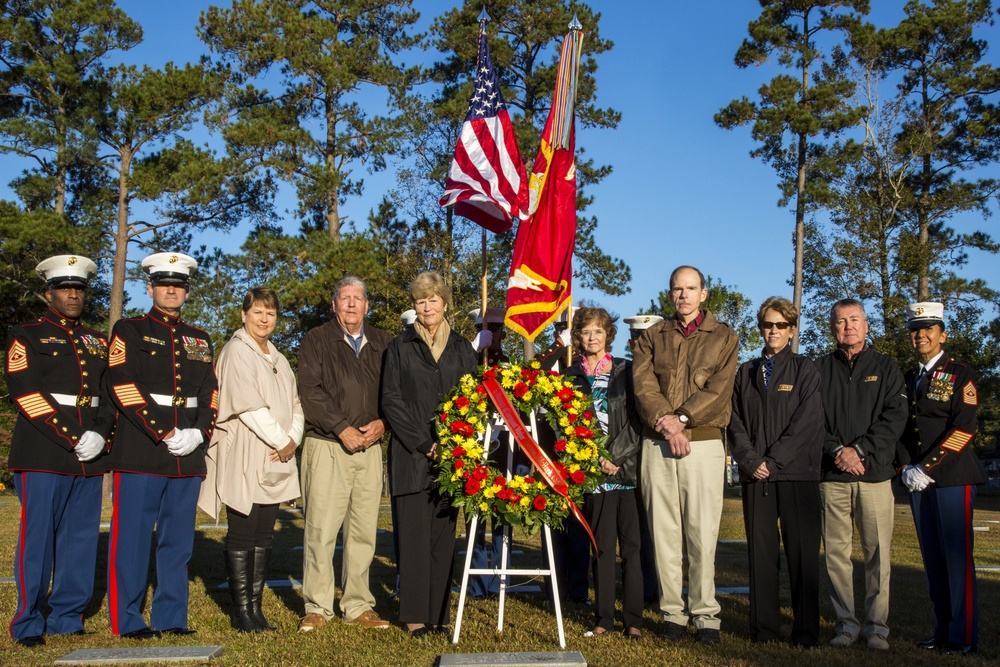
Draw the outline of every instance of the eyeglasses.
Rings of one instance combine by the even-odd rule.
[[[606,332],[602,329],[585,329],[580,332],[581,337],[585,338],[593,336],[598,336],[603,334]]]
[[[793,326],[790,322],[769,322],[765,321],[761,323],[760,328],[765,331],[770,329],[775,328],[782,331],[787,329]]]

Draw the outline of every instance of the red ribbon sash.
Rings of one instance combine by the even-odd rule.
[[[543,481],[554,491],[567,500],[571,513],[584,528],[592,543],[596,553],[597,545],[588,523],[580,510],[567,494],[568,486],[564,476],[551,460],[534,440],[505,392],[495,378],[484,378],[482,383],[489,397],[503,419],[516,443],[525,453],[538,472]]]

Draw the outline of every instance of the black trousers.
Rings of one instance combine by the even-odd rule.
[[[620,549],[622,564],[623,602],[623,624],[625,628],[642,628],[643,593],[640,522],[636,489],[607,491],[586,496],[585,503],[591,528],[598,547],[597,557],[594,562],[594,584],[596,604],[595,615],[595,625],[609,631],[613,629],[616,592],[616,551]]]
[[[227,505],[227,512],[228,530],[225,543],[226,549],[230,551],[244,551],[251,550],[257,547],[266,548],[271,546],[273,539],[274,527],[278,514],[279,504],[269,504],[265,505],[253,504],[249,514],[242,514]]]
[[[791,638],[793,643],[809,646],[817,645],[819,636],[819,549],[821,534],[821,505],[818,481],[747,482],[741,486],[749,556],[750,586],[750,636],[755,641],[773,641],[779,639],[781,622],[779,587],[780,558],[779,547],[779,529],[788,563],[793,619]]]
[[[395,496],[399,535],[399,622],[430,625],[447,625],[450,614],[450,603],[456,534],[456,509],[450,506],[449,499],[431,491]]]

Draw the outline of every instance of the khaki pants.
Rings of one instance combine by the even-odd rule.
[[[882,482],[821,482],[820,489],[823,510],[822,527],[832,602],[837,618],[835,632],[857,638],[859,634],[867,638],[873,635],[888,636],[890,565],[890,547],[893,533],[894,503],[890,480]],[[865,615],[863,625],[855,615],[852,554],[855,523],[859,532],[864,560],[865,598]]]
[[[666,621],[686,626],[691,616],[696,629],[720,627],[720,608],[715,595],[715,558],[723,501],[725,455],[722,440],[691,441],[691,454],[681,459],[674,458],[666,441],[645,438],[643,442],[641,469],[641,489],[654,547],[654,557],[660,590],[660,608]],[[685,548],[688,556],[688,603],[685,608],[683,594],[683,560]]]
[[[375,553],[376,528],[382,493],[382,460],[380,447],[374,446],[362,452],[350,454],[337,442],[307,437],[304,442],[301,471],[305,522],[302,590],[306,613],[317,613],[329,620],[334,616],[335,585],[333,563],[338,532],[343,528],[343,542],[340,610],[347,622],[375,606],[375,600],[369,588],[369,569]]]

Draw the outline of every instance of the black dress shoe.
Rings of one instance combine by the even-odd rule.
[[[27,636],[14,639],[15,643],[23,647],[32,648],[46,644],[45,643],[44,637],[40,635],[33,636]]]
[[[700,643],[706,645],[715,645],[721,643],[721,637],[719,629],[709,628],[702,628],[697,631],[696,640]]]
[[[161,633],[148,627],[147,627],[126,633],[120,636],[129,639],[144,640],[156,638],[161,638]]]
[[[410,638],[414,639],[423,637],[432,631],[430,627],[425,625],[408,631]]]
[[[665,623],[665,632],[660,635],[660,638],[666,641],[675,642],[687,638],[688,634],[687,626],[669,622]]]
[[[197,630],[186,628],[175,627],[177,628],[172,628],[160,631],[164,634],[167,634],[180,636],[184,636],[196,634]]]
[[[82,636],[94,634],[96,633],[93,631],[89,631],[84,629],[80,629],[69,634],[76,636]]]
[[[918,648],[926,650],[940,650],[945,647],[945,642],[934,638],[926,640],[917,642],[916,645]]]
[[[977,651],[977,645],[973,644],[967,645],[947,644],[941,648],[942,654],[965,656],[975,654]]]

